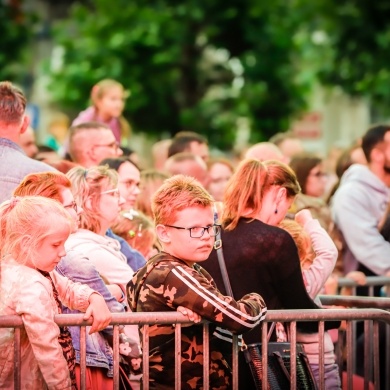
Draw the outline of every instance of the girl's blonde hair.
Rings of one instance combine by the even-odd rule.
[[[279,227],[287,231],[291,235],[294,240],[298,250],[298,254],[300,259],[301,268],[305,268],[313,263],[314,257],[315,256],[312,248],[310,236],[298,222],[294,220],[289,219],[285,219],[279,223]]]
[[[159,246],[157,239],[157,235],[155,231],[155,226],[153,220],[143,213],[137,210],[128,210],[121,212],[116,222],[112,227],[113,232],[127,241],[131,246],[133,248],[137,250],[146,258],[155,245]]]
[[[192,177],[183,175],[175,175],[165,181],[153,196],[152,201],[152,209],[154,217],[154,221],[156,225],[161,224],[172,224],[175,220],[177,211],[196,206],[207,207],[214,205],[214,201],[211,196],[197,180]]]
[[[286,188],[287,193],[287,197],[293,197],[300,192],[300,186],[294,173],[288,165],[276,160],[269,160],[262,162],[256,159],[245,159],[239,165],[236,171],[230,179],[225,190],[224,205],[221,221],[226,230],[233,230],[237,225],[239,220],[242,216],[253,218],[261,211],[264,194],[269,190],[271,186],[280,186]]]
[[[86,229],[97,233],[100,229],[100,218],[101,214],[99,205],[102,192],[110,186],[116,188],[118,183],[118,173],[106,165],[104,166],[97,166],[87,169],[80,167],[76,167],[70,170],[66,175],[72,183],[72,190],[76,203],[82,207],[83,211],[80,215],[80,228]]]
[[[69,214],[60,203],[52,199],[40,196],[27,196],[25,197],[13,197],[0,205],[0,251],[1,259],[11,257],[20,263],[24,263],[29,260],[34,261],[37,255],[37,249],[43,240],[57,231],[64,226],[67,226],[70,234],[73,228],[73,220]]]
[[[130,95],[129,91],[125,90],[124,86],[119,82],[115,80],[111,79],[103,79],[94,85],[91,91],[90,98],[92,103],[96,108],[96,103],[103,98],[107,92],[113,88],[117,88],[121,89],[123,93],[123,97],[126,98]],[[128,138],[131,134],[131,127],[128,121],[127,121],[122,114],[118,119],[120,123],[121,133],[122,138]]]

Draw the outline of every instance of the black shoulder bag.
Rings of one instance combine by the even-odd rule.
[[[279,390],[290,389],[290,374],[291,346],[289,342],[269,342],[272,333],[276,323],[272,323],[268,335],[268,347],[267,370],[268,388],[274,390]],[[252,376],[256,389],[262,390],[263,376],[262,351],[261,342],[247,345],[242,339],[242,345],[241,349],[244,355],[246,361],[249,365]],[[301,344],[297,344],[296,349],[296,367],[297,389],[302,390],[317,390],[317,386],[314,378],[306,355]],[[226,267],[222,247],[221,233],[218,233],[214,246],[217,252],[218,260],[226,292],[232,297],[234,297]]]

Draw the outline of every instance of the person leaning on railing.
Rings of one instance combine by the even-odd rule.
[[[219,226],[214,224],[213,207],[214,200],[194,178],[182,175],[177,175],[165,181],[153,197],[152,208],[155,220],[157,234],[162,246],[162,252],[150,259],[146,265],[137,271],[127,286],[129,304],[132,311],[142,312],[165,311],[174,311],[179,306],[184,306],[212,323],[211,328],[217,325],[238,334],[246,332],[258,326],[264,318],[266,313],[265,303],[260,295],[256,293],[243,294],[242,298],[237,301],[220,293],[210,275],[197,263],[206,260],[214,244],[214,239],[219,230]],[[150,378],[149,389],[172,389],[175,382],[175,326],[156,324],[149,327],[149,337],[150,347],[149,356]],[[200,389],[203,385],[203,328],[199,326],[182,327],[181,358],[181,388]],[[211,337],[210,348],[210,389],[231,388],[231,371],[221,351]]]

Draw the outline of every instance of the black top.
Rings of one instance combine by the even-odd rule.
[[[253,220],[245,218],[241,218],[236,228],[231,231],[222,231],[222,246],[227,269],[234,296],[238,298],[250,292],[256,292],[262,296],[269,310],[290,309],[315,309],[319,308],[308,295],[303,280],[297,248],[293,239],[285,230],[264,223],[258,220]],[[200,264],[211,274],[220,291],[226,294],[218,262],[216,250],[213,250],[208,259]],[[299,330],[311,333],[318,331],[318,322],[302,322],[297,324]],[[261,342],[261,336],[260,327],[244,335],[247,343]],[[326,323],[326,328],[335,328],[337,324]]]

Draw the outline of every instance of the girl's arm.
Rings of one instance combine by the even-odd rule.
[[[317,220],[312,219],[305,222],[304,229],[306,230],[310,237],[313,249],[315,253],[315,258],[310,267],[302,270],[308,294],[313,298],[317,296],[319,292],[323,289],[325,283],[331,274],[336,264],[338,253],[337,248],[327,232],[323,229]]]
[[[89,332],[90,334],[96,331],[102,330],[108,326],[111,320],[111,314],[104,299],[100,294],[93,290],[85,284],[75,283],[66,277],[61,275],[56,271],[52,271],[51,276],[59,294],[59,297],[63,304],[71,309],[79,310],[85,312],[84,320],[88,320],[92,315],[93,319],[92,327]]]

